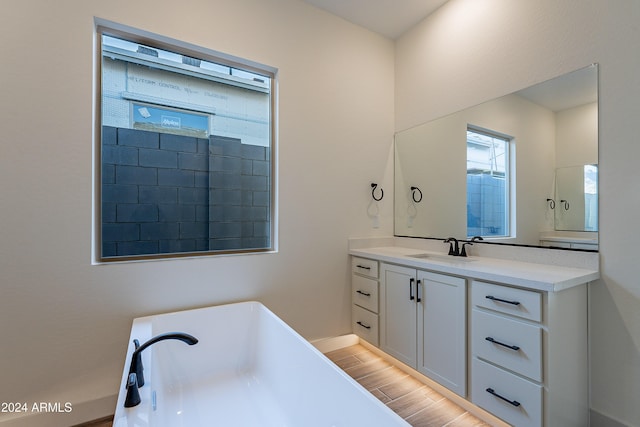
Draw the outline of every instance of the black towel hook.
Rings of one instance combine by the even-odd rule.
[[[423,196],[422,192],[421,191],[418,187],[412,186],[411,188],[410,186],[412,193],[412,198],[415,203],[418,203],[422,200]],[[416,200],[416,190],[419,194],[419,199]]]
[[[382,188],[380,188],[380,197],[378,198],[377,199],[374,193],[377,187],[377,184],[375,183],[371,183],[372,190],[371,195],[372,193],[372,198],[376,201],[381,201],[383,198],[384,193]]]
[[[547,202],[549,202],[549,206],[552,210],[555,209],[555,201],[552,199],[550,198],[546,198]]]
[[[563,199],[563,200],[559,201],[564,204],[564,208],[565,210],[569,210],[569,203],[568,201]]]

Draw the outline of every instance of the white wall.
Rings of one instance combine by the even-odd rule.
[[[2,130],[0,162],[0,340],[1,401],[71,402],[76,410],[59,424],[72,425],[82,403],[117,394],[132,318],[143,315],[242,300],[261,300],[308,339],[350,333],[350,304],[347,240],[348,236],[392,234],[392,178],[388,161],[393,135],[393,42],[295,0],[136,0],[71,0],[52,2],[45,0],[5,0],[0,18],[0,126]],[[204,258],[91,266],[92,170],[94,16],[252,60],[278,68],[279,111],[278,130],[279,253],[272,254]],[[379,205],[382,226],[375,230],[367,213],[372,181],[381,184],[386,196]],[[114,412],[104,405],[91,414],[93,418]]]
[[[635,0],[452,0],[396,42],[396,130],[403,129],[597,62],[599,66],[600,252],[602,279],[590,286],[591,401],[594,424],[603,425],[606,417],[634,426],[640,425],[640,347],[640,267],[637,262],[640,233],[637,218],[640,207],[640,194],[636,189],[640,174],[637,164],[640,154],[637,132],[637,122],[640,111],[640,42],[640,3]]]

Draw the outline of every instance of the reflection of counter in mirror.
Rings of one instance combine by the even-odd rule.
[[[490,242],[539,246],[541,232],[555,233],[554,214],[546,200],[552,198],[560,204],[554,193],[555,168],[597,163],[597,66],[593,65],[509,95],[504,96],[398,133],[395,140],[395,169],[394,234],[398,236],[437,238],[453,236],[460,238],[481,234]],[[484,148],[488,155],[483,166],[471,160],[471,144],[466,134],[475,129],[504,138],[509,148],[506,152],[509,158],[500,159],[504,154],[490,145]],[[503,205],[500,209],[493,205],[499,198],[492,194],[470,194],[472,175],[491,175],[494,184],[504,179],[505,194],[500,201]],[[483,211],[490,212],[501,210],[507,223],[503,229],[487,220],[484,226],[472,212],[478,197],[485,206]],[[410,187],[420,187],[424,197],[420,204],[411,199]],[[593,216],[597,228],[597,208]]]

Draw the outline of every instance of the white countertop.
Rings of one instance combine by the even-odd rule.
[[[350,249],[349,255],[357,256],[427,270],[476,279],[507,284],[542,291],[556,292],[595,280],[600,277],[599,271],[586,269],[542,264],[485,257],[472,256],[465,258],[448,256],[444,253],[433,252],[395,246]],[[433,255],[435,258],[415,258],[410,255],[424,254]]]

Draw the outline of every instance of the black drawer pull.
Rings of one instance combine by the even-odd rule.
[[[414,278],[410,278],[409,283],[409,294],[410,298],[409,299],[413,301],[415,298],[413,294],[413,284],[415,280]]]
[[[515,345],[509,345],[496,340],[494,338],[490,337],[486,337],[485,340],[486,340],[493,343],[510,349],[516,351],[520,350],[520,347]]]
[[[510,301],[494,297],[494,296],[489,295],[484,298],[494,301],[506,303],[514,305],[520,305],[520,302],[516,301]]]
[[[367,270],[371,270],[371,267],[367,266],[360,265],[356,265],[357,268],[365,269]]]
[[[371,329],[371,326],[368,326],[359,321],[356,322],[356,323],[361,326],[367,329]]]
[[[356,292],[367,297],[369,297],[372,295],[369,293],[367,293],[360,290],[357,290]]]
[[[503,400],[516,407],[519,407],[521,404],[518,402],[514,400],[510,400],[502,396],[497,393],[491,388],[487,388],[486,391],[491,394]]]
[[[421,280],[417,280],[416,294],[417,298],[416,297],[416,302],[421,302],[420,292],[420,288]]]

